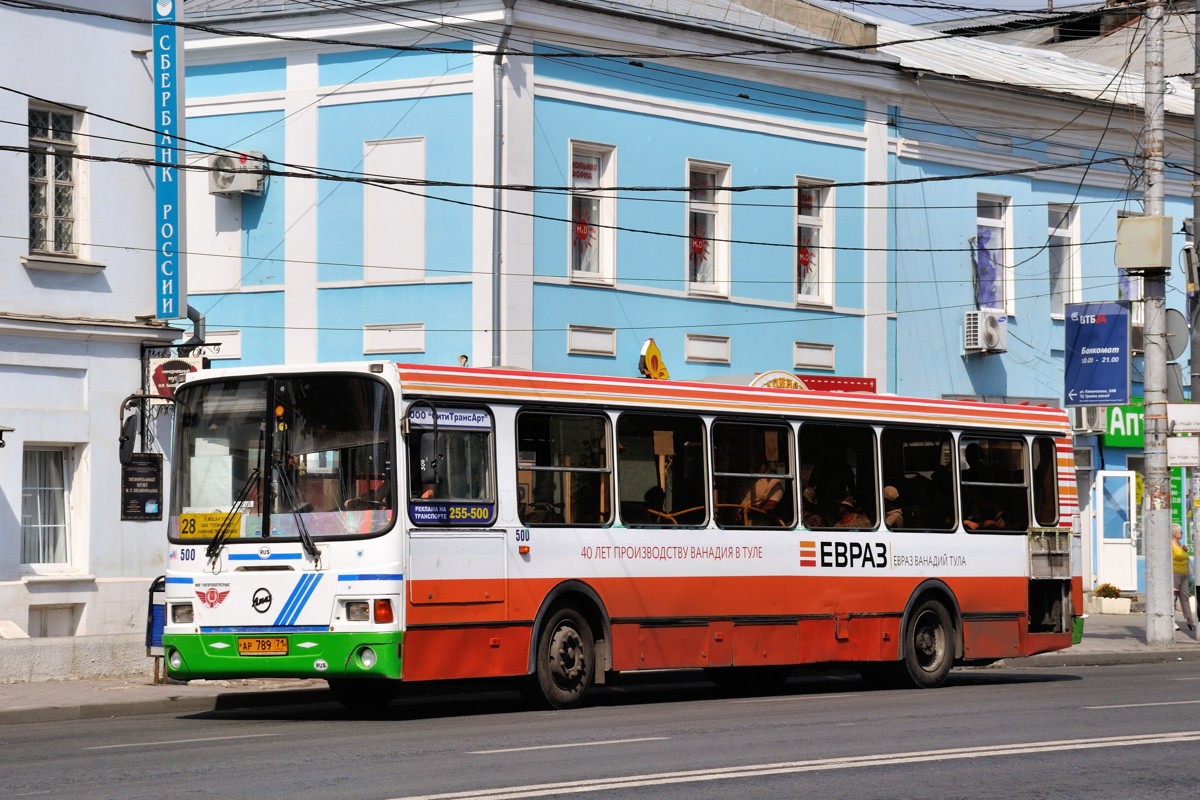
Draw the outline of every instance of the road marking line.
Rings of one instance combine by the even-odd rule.
[[[740,778],[759,777],[820,771],[1029,754],[1043,755],[1052,750],[1058,754],[1064,751],[1180,743],[1200,741],[1200,731],[1091,738],[1073,741],[1047,741],[927,751],[920,751],[763,764],[595,779],[400,797],[392,800],[510,800],[613,790]]]
[[[1131,708],[1182,705],[1199,704],[1200,700],[1189,700],[1185,701],[1170,701],[1141,703],[1093,706],[1085,706],[1084,709],[1089,710],[1101,710]]]
[[[214,741],[229,741],[239,739],[274,737],[284,735],[277,733],[266,733],[262,734],[254,734],[208,737],[166,741],[162,740],[140,743],[131,743],[84,747],[83,750],[100,750],[126,748],[143,748],[147,747],[186,744]]]
[[[564,748],[633,743],[652,741],[664,741],[670,737],[644,737],[638,738],[570,743],[488,750],[468,751],[469,754],[494,754],[556,749]]]
[[[828,699],[830,695],[798,695],[794,696],[769,697],[741,699],[729,701],[732,703],[749,704],[756,703],[778,703],[788,701],[814,701]],[[839,700],[848,697],[857,697],[862,695],[862,693],[852,692],[842,693],[840,692],[835,695]]]

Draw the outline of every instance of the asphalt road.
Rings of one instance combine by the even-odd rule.
[[[699,680],[652,675],[598,691],[589,707],[567,712],[529,711],[514,691],[412,692],[377,716],[356,716],[331,703],[9,725],[0,730],[0,757],[6,798],[103,798],[360,798],[372,800],[424,797],[466,800],[584,795],[599,798],[816,798],[973,797],[1000,798],[1120,796],[1155,798],[1194,796],[1200,739],[1200,668],[1193,662],[1099,667],[956,671],[947,686],[933,691],[873,691],[851,675],[799,676],[771,695],[730,697]]]

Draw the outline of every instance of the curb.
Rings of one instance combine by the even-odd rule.
[[[1101,666],[1200,661],[1200,649],[1191,647],[1181,648],[1164,648],[1160,649],[1147,647],[1142,650],[1118,652],[1071,653],[1069,651],[1002,660],[991,666],[995,668],[1037,668]]]

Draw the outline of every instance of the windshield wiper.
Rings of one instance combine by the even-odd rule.
[[[217,559],[225,542],[229,537],[232,531],[234,518],[243,508],[251,490],[260,476],[259,470],[256,466],[242,486],[233,505],[226,515],[206,550],[206,558],[211,562]]]
[[[282,490],[284,501],[296,521],[297,529],[303,548],[308,555],[319,563],[320,557],[320,552],[308,530],[303,513],[313,510],[310,504],[299,505],[294,484],[288,479],[288,471],[277,464],[274,469],[279,478],[279,483]]]

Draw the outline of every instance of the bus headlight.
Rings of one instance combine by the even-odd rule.
[[[345,602],[346,620],[353,622],[365,622],[370,621],[370,605],[368,601],[364,600],[355,600]]]
[[[171,604],[171,621],[175,624],[192,624],[194,621],[194,611],[191,603]]]
[[[167,659],[169,667],[173,670],[179,670],[182,665],[182,658],[180,653],[178,650],[171,648],[167,654]]]

